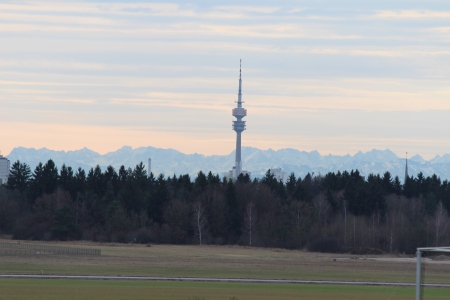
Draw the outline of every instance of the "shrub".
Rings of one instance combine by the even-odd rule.
[[[338,253],[342,250],[340,241],[336,238],[330,237],[322,237],[318,238],[308,245],[307,249],[310,251],[314,252],[331,253]]]
[[[127,240],[133,243],[144,244],[154,243],[155,242],[155,238],[153,233],[152,230],[144,227],[136,230],[132,231],[127,234]]]

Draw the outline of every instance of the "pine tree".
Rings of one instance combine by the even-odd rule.
[[[36,167],[32,175],[32,177],[29,183],[29,187],[27,190],[27,197],[30,205],[32,206],[37,198],[41,196],[44,192],[43,181],[43,167],[42,163],[39,163]]]
[[[42,174],[42,183],[43,191],[41,191],[45,194],[51,194],[56,191],[56,190],[58,186],[58,178],[59,180],[58,170],[54,162],[50,159],[43,167]]]
[[[30,168],[26,163],[22,163],[21,164],[19,160],[12,165],[8,179],[6,187],[9,189],[16,189],[23,193],[26,189],[28,187],[29,181],[31,177],[31,172]]]
[[[196,192],[202,192],[208,184],[207,178],[206,178],[205,174],[201,171],[199,171],[196,178],[194,182],[194,189],[198,191]]]

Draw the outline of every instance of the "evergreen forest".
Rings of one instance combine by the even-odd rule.
[[[122,166],[118,171],[110,166],[103,170],[98,166],[86,172],[82,169],[75,170],[64,165],[59,170],[53,161],[49,159],[45,164],[39,163],[33,172],[28,165],[17,161],[12,165],[7,184],[0,187],[0,233],[12,235],[13,239],[32,240],[89,240],[101,242],[242,245],[258,247],[274,247],[332,252],[347,251],[358,253],[377,251],[392,253],[414,253],[417,247],[450,245],[450,183],[435,176],[425,177],[422,173],[407,178],[404,184],[387,172],[382,175],[370,174],[365,178],[358,171],[330,173],[313,177],[309,174],[300,179],[292,173],[286,183],[276,180],[269,170],[263,178],[251,180],[248,176],[241,175],[235,182],[214,174],[199,172],[195,179],[187,175],[160,176],[148,175],[142,162],[133,169]]]

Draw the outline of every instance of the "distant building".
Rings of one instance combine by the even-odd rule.
[[[10,165],[10,161],[5,157],[0,154],[0,184],[4,184],[6,183],[9,176]]]
[[[287,173],[283,172],[281,168],[273,168],[275,169],[270,169],[270,172],[274,177],[277,181],[283,181],[281,182],[286,183],[289,177]]]
[[[237,167],[233,166],[232,170],[229,171],[224,173],[223,176],[227,178],[228,179],[236,179],[236,168]],[[239,173],[245,176],[246,175],[248,175],[250,178],[251,176],[251,172],[249,172],[244,170]]]

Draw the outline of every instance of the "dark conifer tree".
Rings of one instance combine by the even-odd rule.
[[[425,212],[429,215],[434,215],[437,209],[438,203],[439,202],[437,197],[436,196],[433,192],[429,192],[424,199],[424,206]]]
[[[149,216],[152,220],[160,225],[164,224],[163,223],[163,213],[165,209],[169,202],[169,194],[166,179],[165,181],[164,175],[160,174],[155,183],[155,187],[154,192],[150,200],[149,207],[150,205],[149,212]]]
[[[9,189],[15,189],[23,193],[27,189],[31,176],[31,172],[30,168],[26,163],[22,163],[21,164],[19,160],[12,165],[9,175],[6,187]]]
[[[183,175],[180,175],[178,179],[178,181],[180,189],[186,192],[191,192],[193,188],[193,184],[192,184],[190,176],[187,174]]]
[[[228,181],[225,192],[225,198],[227,205],[227,210],[228,214],[227,218],[229,239],[232,243],[236,242],[241,235],[242,225],[242,218],[238,201],[237,200],[236,192],[234,184],[232,181]]]
[[[403,195],[409,198],[413,197],[415,194],[415,181],[413,177],[408,177],[410,176],[406,177],[406,181],[403,185]]]
[[[269,168],[266,173],[264,177],[262,178],[261,182],[270,188],[272,191],[277,189],[277,185],[278,183],[275,177],[271,172]]]
[[[356,175],[352,170],[347,180],[344,193],[344,197],[348,204],[349,211],[355,215],[360,215],[366,212],[365,205],[367,204],[362,200],[366,197],[364,187],[364,182],[359,175],[359,171]]]
[[[373,174],[369,174],[367,181],[364,185],[365,185],[365,189],[364,198],[360,200],[365,204],[361,212],[367,216],[376,213],[381,213],[383,216],[386,211],[387,206],[385,196],[385,189],[383,186],[383,182],[379,175],[375,176]]]
[[[63,240],[79,238],[79,226],[75,224],[75,217],[73,212],[70,206],[66,205],[56,211],[55,216],[53,221],[53,225],[51,229],[52,237],[56,239]]]
[[[250,178],[248,174],[245,174],[245,175],[241,173],[241,175],[240,173],[237,179],[238,182],[243,183],[248,183],[250,182]]]
[[[114,188],[112,181],[109,181],[107,184],[107,188],[105,193],[101,201],[103,206],[104,205],[109,206],[114,201],[118,199],[118,198],[115,193]]]
[[[141,190],[145,191],[147,188],[147,171],[145,170],[145,166],[141,161],[134,169],[132,173],[132,175],[133,179]]]
[[[69,190],[70,189],[70,185],[73,178],[73,171],[71,167],[69,167],[67,168],[65,164],[63,164],[60,171],[59,178],[59,183],[61,188],[65,190]]]
[[[39,163],[36,167],[32,175],[27,193],[28,200],[31,205],[33,205],[36,199],[41,196],[44,192],[44,188],[43,179],[44,178],[43,171],[43,167],[42,163]]]
[[[383,174],[382,183],[383,188],[386,194],[394,193],[395,192],[394,181],[391,176],[390,171],[389,173],[388,171]]]
[[[297,181],[297,180],[294,173],[291,173],[289,177],[287,182],[286,183],[286,190],[288,197],[292,197],[294,192]]]
[[[418,196],[420,195],[425,196],[427,193],[427,188],[426,179],[422,172],[418,172],[417,176],[414,181],[414,185],[413,194],[414,196]]]
[[[394,179],[393,186],[393,192],[398,196],[400,196],[402,192],[403,187],[402,186],[400,180],[398,176],[397,175]]]
[[[120,194],[120,200],[121,198],[123,208],[130,214],[134,213],[138,213],[145,209],[146,199],[147,178],[146,177],[144,168],[142,163],[136,166],[134,170],[123,185]]]
[[[218,174],[215,175],[214,176],[210,170],[207,177],[208,185],[212,186],[215,185],[220,184],[220,178]]]
[[[105,171],[102,177],[104,182],[103,181],[102,185],[107,187],[105,188],[108,189],[108,184],[110,181],[113,187],[114,193],[116,196],[122,187],[120,181],[119,182],[119,177],[116,171],[113,166],[108,166]]]
[[[91,168],[88,173],[86,180],[86,189],[87,189],[98,195],[99,198],[103,197],[103,196],[106,191],[107,183],[105,180],[104,175],[99,165],[98,165],[94,168],[96,169]]]
[[[76,181],[76,179],[74,175],[72,167],[66,167],[64,163],[60,171],[59,180],[59,184],[60,188],[64,190],[69,192],[73,200],[76,200],[77,195],[78,191]]]
[[[58,178],[59,180],[58,170],[54,162],[50,159],[43,167],[42,175],[42,179],[43,193],[48,194],[55,192],[58,186]]]
[[[126,168],[122,165],[119,170],[119,172],[118,174],[120,183],[123,184],[125,183],[127,179],[130,174],[129,170],[125,169]]]
[[[322,185],[322,189],[326,190],[335,191],[337,190],[337,186],[338,182],[337,181],[337,177],[333,172],[329,172],[323,177],[321,185]]]
[[[444,180],[440,188],[441,189],[442,201],[443,204],[446,208],[450,215],[450,184],[448,180]]]
[[[206,187],[208,184],[207,178],[206,178],[205,174],[201,171],[199,171],[196,178],[194,182],[194,189],[199,193],[203,192]]]

